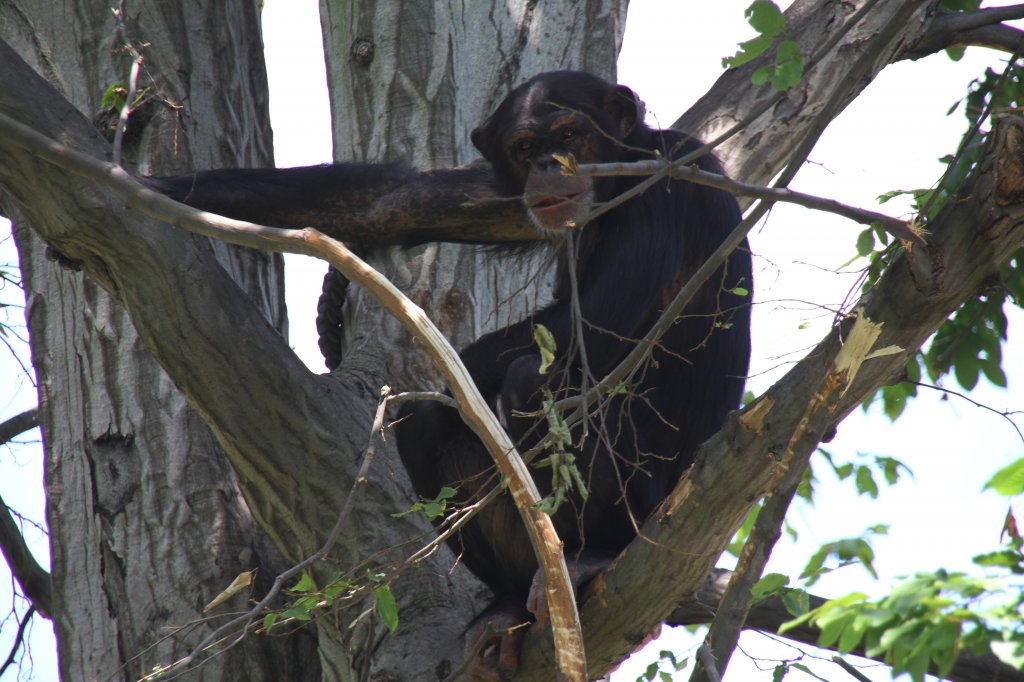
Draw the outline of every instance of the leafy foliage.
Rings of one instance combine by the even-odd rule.
[[[739,52],[722,60],[723,67],[734,68],[741,66],[768,52],[771,47],[775,45],[775,53],[773,62],[757,69],[750,78],[755,85],[769,83],[777,90],[787,90],[795,86],[803,76],[804,62],[799,45],[793,41],[784,37],[785,27],[784,16],[776,4],[770,0],[756,0],[744,11],[750,25],[759,35],[752,39],[741,43]]]
[[[454,489],[444,485],[433,500],[422,499],[414,504],[406,511],[397,513],[392,515],[396,519],[411,513],[421,512],[425,515],[427,519],[432,521],[442,517],[446,513],[448,501],[458,492]]]
[[[289,607],[281,611],[269,611],[263,618],[263,632],[268,633],[280,622],[309,622],[319,614],[325,613],[333,607],[342,603],[358,601],[368,594],[372,594],[375,612],[390,632],[394,632],[399,623],[397,603],[390,587],[389,576],[384,573],[368,571],[366,575],[366,581],[360,584],[345,577],[339,572],[335,573],[323,589],[318,589],[313,577],[305,571],[295,585],[286,590],[294,599]]]
[[[1024,306],[1024,248],[1012,255],[985,289],[958,309],[935,333],[925,349],[908,359],[905,382],[880,389],[883,411],[892,421],[900,416],[908,400],[916,395],[916,384],[923,376],[936,385],[950,373],[963,389],[972,390],[982,376],[995,386],[1006,387],[1009,380],[1002,368],[1002,350],[1007,338],[1006,304]],[[990,69],[972,84],[963,102],[968,125],[956,155],[944,158],[948,166],[940,182],[932,189],[900,190],[888,193],[879,198],[881,204],[899,195],[911,195],[918,222],[926,224],[945,206],[977,163],[982,150],[981,142],[987,120],[992,112],[1019,109],[1024,103],[1024,66],[1019,61],[1008,65],[1004,73],[996,73]],[[898,253],[897,247],[879,228],[869,228],[858,236],[856,247],[859,256],[868,258],[864,288],[871,288]],[[976,0],[945,0],[941,7],[953,11],[977,9]],[[950,114],[961,106],[959,102],[951,108]]]
[[[877,574],[874,567],[874,552],[869,540],[871,535],[883,535],[887,533],[888,527],[883,525],[878,525],[868,528],[864,537],[847,538],[823,544],[809,559],[800,576],[807,586],[813,585],[820,577],[836,568],[858,563],[862,565],[869,573],[873,577],[877,579]],[[837,566],[828,566],[829,559],[837,560]]]
[[[549,454],[546,458],[537,461],[533,466],[550,468],[552,477],[552,492],[540,502],[539,508],[547,514],[554,514],[574,488],[583,500],[587,500],[588,494],[585,482],[575,462],[575,457],[571,451],[572,441],[570,429],[556,403],[554,397],[548,389],[544,388],[543,410],[547,420],[549,434],[547,446]]]
[[[895,485],[899,480],[902,474],[912,475],[911,470],[901,461],[893,457],[878,455],[860,455],[871,460],[866,463],[856,463],[852,462],[838,463],[832,454],[825,450],[819,448],[819,452],[831,468],[836,477],[841,481],[852,479],[859,495],[867,495],[873,499],[877,499],[879,492],[876,476],[880,475],[886,484],[890,486]]]
[[[637,678],[637,682],[652,682],[655,680],[662,682],[672,682],[675,678],[672,674],[683,670],[688,666],[688,659],[677,660],[677,658],[673,652],[669,650],[661,650],[659,653],[659,658],[648,666],[643,674]]]
[[[1003,560],[996,562],[988,554],[974,560],[981,566],[998,566],[1010,569],[1010,577],[974,577],[940,570],[933,573],[920,573],[908,579],[880,601],[871,601],[863,594],[855,593],[830,601],[784,625],[781,634],[807,622],[821,630],[818,645],[843,652],[862,649],[867,656],[882,659],[892,666],[895,673],[908,673],[915,680],[921,680],[932,665],[941,677],[948,674],[960,650],[968,650],[979,655],[992,652],[1009,665],[1024,667],[1024,630],[1021,626],[1019,610],[1024,601],[1021,591],[1021,557],[1019,549],[1009,548],[997,554]]]

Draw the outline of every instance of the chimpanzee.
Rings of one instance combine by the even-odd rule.
[[[536,230],[563,243],[554,302],[520,322],[482,337],[463,350],[460,356],[483,395],[525,451],[547,431],[542,417],[535,416],[543,394],[560,398],[607,375],[646,334],[662,310],[740,220],[734,198],[724,191],[668,178],[587,222],[591,211],[640,183],[638,177],[582,177],[564,173],[564,165],[677,158],[698,148],[700,143],[677,131],[652,129],[643,123],[643,104],[631,90],[583,72],[542,73],[514,89],[472,136],[472,142],[492,167],[491,181],[502,196],[518,197]],[[639,525],[691,465],[696,447],[719,429],[726,414],[739,406],[750,353],[751,256],[744,243],[702,287],[670,330],[654,345],[652,357],[627,384],[605,396],[587,422],[572,429],[572,451],[587,494],[572,493],[552,516],[568,557],[582,581],[636,537]],[[401,166],[350,164],[275,171],[220,171],[149,181],[155,188],[199,207],[257,221],[296,227],[325,221],[316,208],[336,210],[419,176]],[[426,401],[406,405],[395,425],[400,455],[418,494],[432,500],[443,486],[455,487],[466,502],[494,487],[493,464],[484,447],[452,408]],[[495,602],[471,631],[470,639],[481,637],[486,622],[509,624],[530,617],[524,610],[538,566],[531,545],[510,496],[504,494],[483,510],[450,542],[462,561],[495,592]],[[474,661],[473,674],[485,679],[510,672],[518,660],[519,635],[499,639],[499,671]],[[544,375],[533,331],[540,324],[552,333],[558,355]],[[537,468],[534,475],[542,494],[551,492],[550,470]],[[695,162],[701,169],[721,173],[719,162],[707,154]]]
[[[491,165],[506,194],[521,197],[532,221],[540,231],[572,233],[574,250],[565,249],[554,302],[523,321],[477,339],[460,356],[481,391],[523,449],[533,444],[545,430],[538,420],[515,415],[540,410],[542,385],[558,396],[587,379],[593,384],[618,364],[651,327],[666,304],[740,221],[735,198],[721,190],[667,179],[584,225],[590,211],[637,185],[640,179],[627,177],[581,177],[562,173],[565,158],[581,163],[621,162],[678,157],[699,147],[696,141],[677,131],[651,129],[643,123],[643,105],[632,91],[583,72],[555,72],[538,75],[511,92],[484,124],[472,132],[472,142]],[[632,384],[602,403],[583,438],[580,426],[574,430],[575,460],[586,486],[588,497],[573,496],[555,512],[554,520],[569,561],[591,566],[577,574],[581,579],[592,572],[595,559],[614,557],[637,535],[637,526],[668,493],[692,462],[695,448],[719,429],[727,412],[738,407],[748,366],[752,272],[749,249],[744,245],[709,279],[654,350],[652,359]],[[419,494],[432,499],[443,485],[460,487],[470,499],[495,483],[485,475],[493,466],[487,452],[454,410],[432,401],[408,407],[396,426],[400,453]],[[499,624],[514,622],[526,601],[537,566],[528,537],[508,495],[486,507],[452,544],[467,566],[496,592]],[[544,325],[554,337],[559,359],[549,373],[539,375],[540,355],[532,334],[536,325]],[[518,640],[504,641],[499,665],[504,669],[516,664]],[[535,478],[543,494],[550,491],[551,473],[536,468]],[[574,268],[580,323],[574,322],[570,268]],[[715,158],[705,155],[696,163],[706,171],[722,172]]]

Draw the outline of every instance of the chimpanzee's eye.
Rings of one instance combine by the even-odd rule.
[[[568,126],[561,129],[561,136],[563,140],[567,140],[575,138],[579,134],[577,129],[571,126]]]
[[[526,153],[534,149],[534,141],[530,138],[522,138],[514,142],[515,151],[521,154]]]

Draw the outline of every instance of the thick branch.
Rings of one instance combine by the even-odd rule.
[[[932,18],[928,30],[903,53],[903,58],[917,59],[950,47],[981,46],[1012,52],[1019,52],[1024,45],[1024,33],[1012,27],[1003,25],[1002,22],[1024,18],[1024,4],[978,10],[971,12],[940,12]]]

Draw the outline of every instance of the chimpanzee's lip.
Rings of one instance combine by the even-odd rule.
[[[572,202],[581,194],[579,193],[564,195],[547,195],[541,197],[530,205],[530,208],[536,210],[542,210],[556,208]]]

